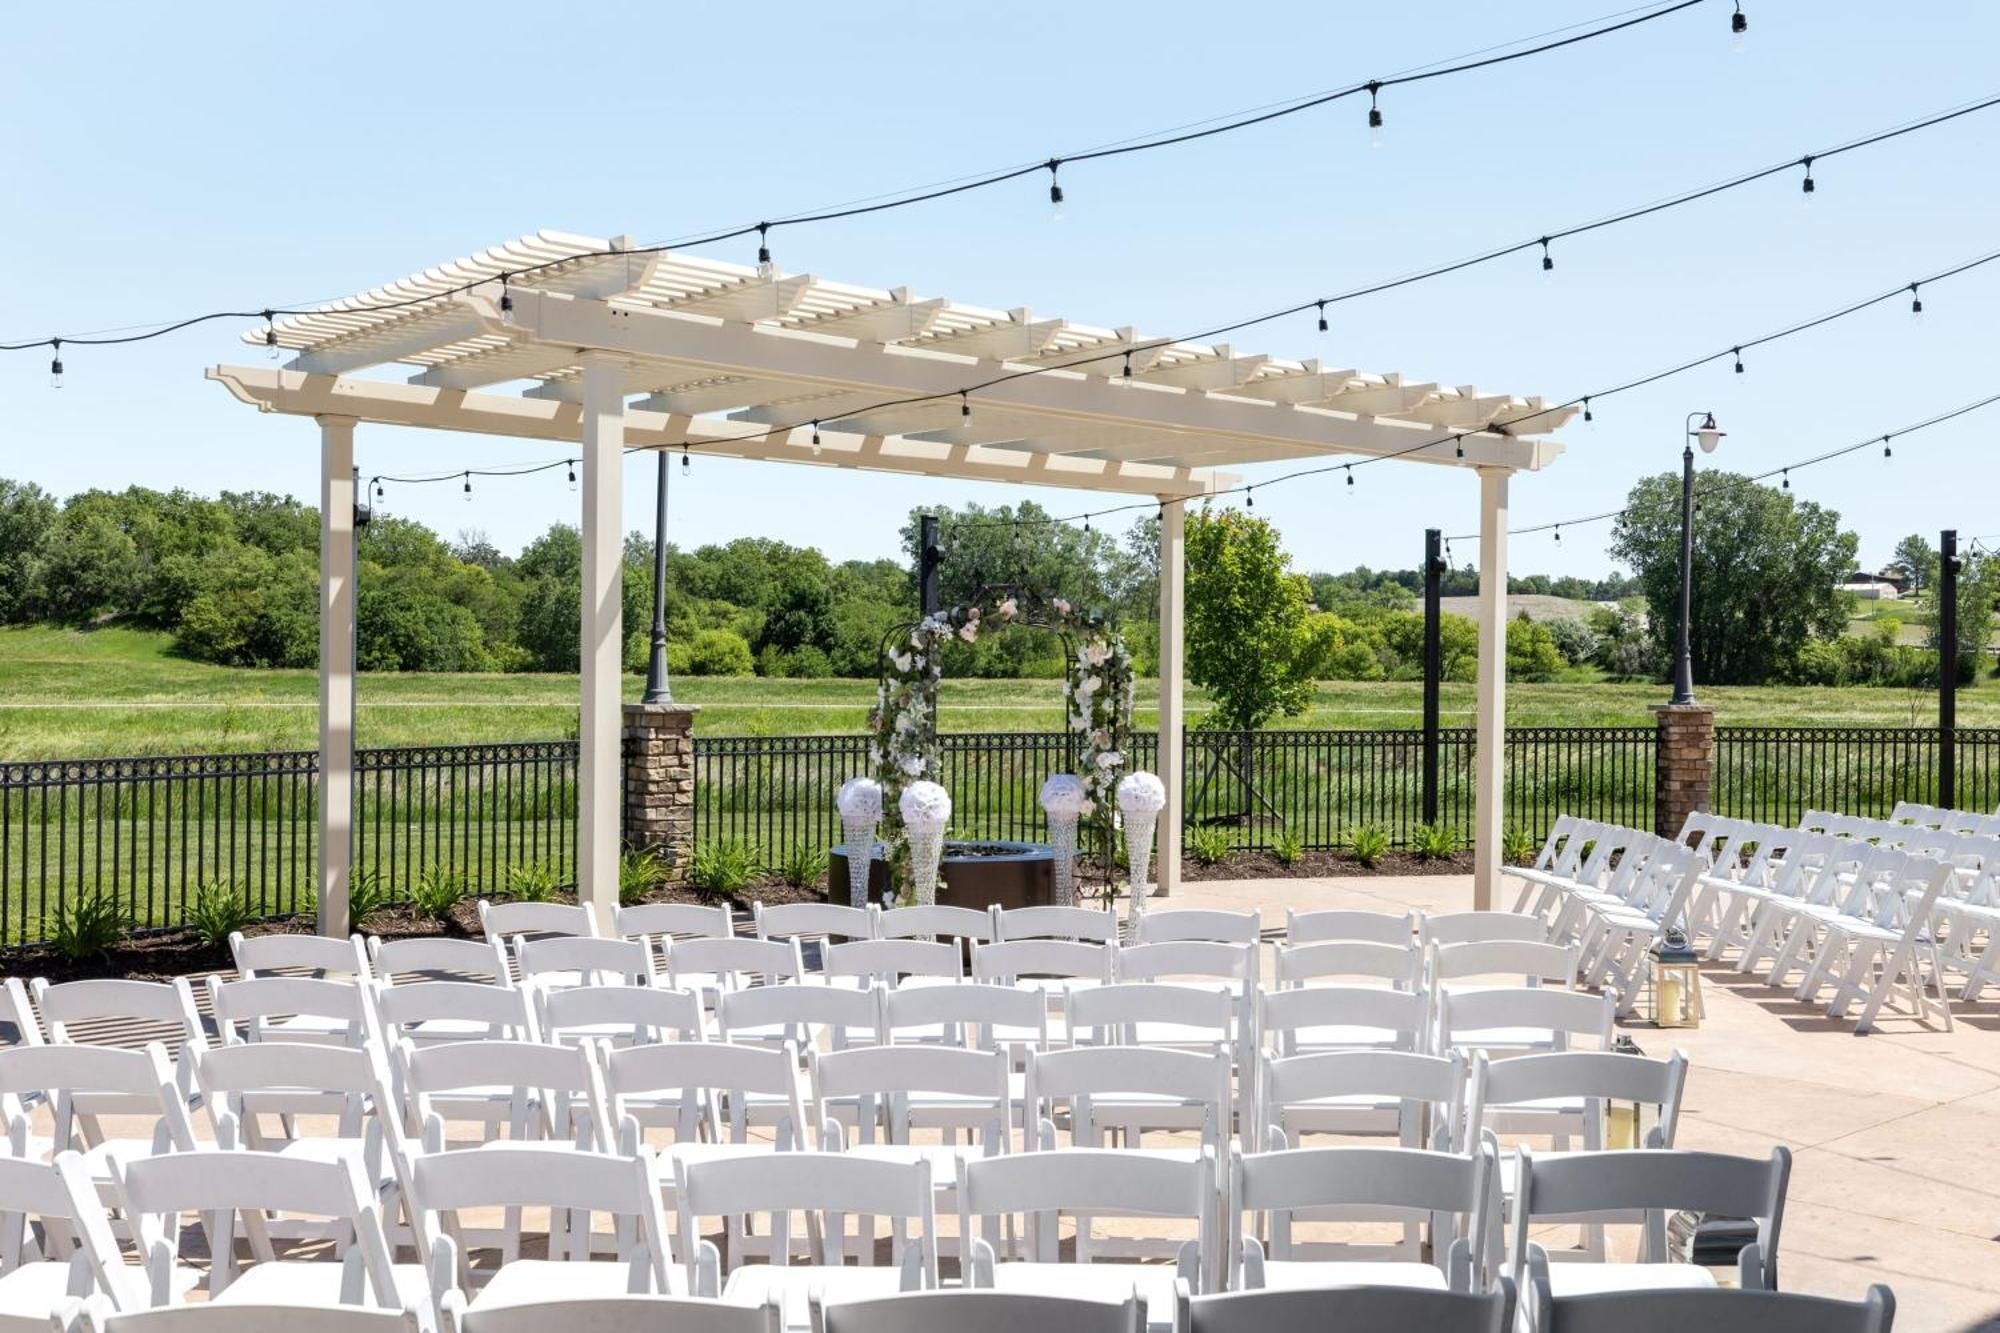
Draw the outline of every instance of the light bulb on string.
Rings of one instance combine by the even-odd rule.
[[[1561,534],[1561,524],[1556,524],[1554,531],[1554,542],[1560,545],[1562,539]]]
[[[813,456],[818,457],[822,450],[822,444],[819,423],[816,419],[812,424],[811,449]]]
[[[470,503],[472,490],[470,483],[470,472],[468,471],[463,474],[463,492],[466,502]]]
[[[1245,490],[1246,508],[1254,510],[1254,487],[1246,486]]]
[[[1059,221],[1062,217],[1065,198],[1058,174],[1061,163],[1060,159],[1052,158],[1045,164],[1051,176],[1048,193],[1051,219]]]
[[[968,391],[961,389],[960,393],[961,401],[961,420],[969,421],[971,414]]]
[[[1326,303],[1323,299],[1316,303],[1318,311],[1317,332],[1322,335],[1326,334],[1329,330],[1329,325],[1325,311]]]
[[[1131,350],[1126,350],[1123,356],[1123,366],[1122,377],[1128,380],[1132,377]]]
[[[771,253],[768,247],[769,222],[760,222],[756,228],[759,237],[758,260],[759,265],[766,265],[772,262]]]
[[[1089,513],[1085,513],[1084,518],[1083,530],[1087,535],[1092,531],[1091,522],[1092,517]]]
[[[1463,446],[1463,436],[1455,434],[1453,438],[1455,449],[1455,456],[1460,459],[1464,458],[1465,454]]]
[[[1371,100],[1367,121],[1371,133],[1370,138],[1371,148],[1380,149],[1384,144],[1384,119],[1378,104],[1378,96],[1381,86],[1380,81],[1370,81],[1367,86]]]
[[[280,358],[280,351],[274,323],[274,312],[270,309],[265,309],[262,313],[267,325],[264,336],[264,341],[268,350],[267,354],[269,359],[275,361]]]
[[[567,473],[568,487],[572,493],[576,492],[578,485],[575,462],[571,461],[568,466]]]
[[[52,388],[59,389],[63,387],[63,377],[64,369],[60,351],[62,340],[58,338],[52,338],[51,343],[53,353],[50,368],[50,383]]]
[[[1743,12],[1739,0],[1731,17],[1730,23],[1731,33],[1731,47],[1733,52],[1740,53],[1747,48],[1747,17]]]
[[[499,309],[503,323],[511,325],[515,322],[515,306],[509,287],[509,276],[503,272],[501,276],[501,292],[499,300]]]
[[[1805,173],[1802,182],[1801,189],[1805,204],[1809,206],[1816,191],[1816,185],[1812,173],[1813,155],[1809,155],[1803,157],[1800,161]]]
[[[1552,274],[1555,266],[1549,250],[1550,238],[1546,236],[1540,238],[1540,244],[1542,248],[1541,267],[1545,285],[1553,282]]]
[[[1890,435],[1883,436],[1883,457],[1886,459],[1892,458],[1893,454]]]
[[[1345,469],[1346,475],[1346,485],[1350,490],[1354,487],[1355,483],[1352,471],[1352,465],[1347,465]]]
[[[1745,368],[1740,347],[1733,347],[1732,352],[1734,355],[1734,373],[1739,374],[1745,373]]]
[[[1782,489],[1790,491],[1789,473],[1789,469],[1787,468],[1782,470]]]
[[[1919,284],[1912,282],[1909,287],[1912,297],[1910,312],[1913,319],[1920,319],[1923,313],[1923,305],[1919,292]]]
[[[1591,400],[1590,396],[1585,396],[1582,400],[1584,422],[1588,424],[1594,421],[1594,416],[1591,407]]]
[[[684,443],[683,448],[681,461],[683,474],[688,474],[691,468],[687,446]]]

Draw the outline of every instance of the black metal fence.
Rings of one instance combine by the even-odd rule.
[[[1939,787],[1940,733],[1936,728],[1724,726],[1716,729],[1714,808],[1725,815],[1794,825],[1808,809],[1887,817],[1898,801],[1935,802]],[[2000,728],[1959,728],[1956,732],[1957,806],[1962,810],[1992,810],[2000,800]]]
[[[231,884],[261,916],[309,910],[316,880],[317,755],[306,751],[0,764],[0,944],[43,939],[60,912],[80,895],[111,894],[138,928],[184,921],[189,901],[210,884]],[[561,884],[573,881],[575,859],[575,742],[360,750],[356,757],[355,829],[357,874],[374,876],[391,899],[402,899],[426,868],[462,876],[469,892],[498,890],[517,864],[546,868]]]

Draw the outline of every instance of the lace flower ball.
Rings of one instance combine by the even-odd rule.
[[[1150,772],[1136,771],[1124,777],[1117,786],[1116,796],[1119,807],[1125,814],[1158,813],[1166,803],[1166,790],[1160,778]]]
[[[837,797],[837,807],[843,819],[851,821],[877,822],[882,816],[882,789],[877,781],[867,777],[855,777],[844,783],[839,790]]]
[[[901,794],[899,806],[905,827],[913,834],[942,832],[949,823],[952,812],[952,803],[948,793],[941,785],[926,781],[917,781],[908,785]]]
[[[1086,787],[1077,776],[1059,773],[1049,777],[1042,786],[1039,801],[1050,817],[1064,816],[1077,817],[1089,812],[1091,804]]]

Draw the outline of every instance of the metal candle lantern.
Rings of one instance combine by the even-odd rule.
[[[1656,1028],[1685,1028],[1698,1027],[1704,1015],[1698,958],[1684,933],[1669,929],[1651,949],[1646,987],[1647,1013]]]

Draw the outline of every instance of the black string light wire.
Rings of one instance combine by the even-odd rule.
[[[513,309],[507,282],[557,266],[591,258],[639,255],[704,246],[757,235],[759,263],[770,263],[769,235],[772,230],[866,216],[995,187],[1045,171],[1051,172],[1050,200],[1059,207],[1063,194],[1054,174],[1058,167],[1154,151],[1253,128],[1366,93],[1373,99],[1383,89],[1465,74],[1541,55],[1619,33],[1705,4],[1709,0],[1675,0],[1661,5],[1611,16],[1612,20],[1582,31],[1554,30],[1565,34],[1516,49],[1486,48],[1494,53],[1416,69],[1278,103],[1249,113],[1146,136],[850,204],[774,217],[645,247],[584,253],[513,269],[497,276],[502,286],[500,309],[504,319]],[[263,311],[220,310],[179,319],[140,332],[69,336],[62,339],[76,345],[119,345],[147,341],[208,322],[256,317]],[[490,283],[494,278],[485,278],[416,298],[344,307],[342,313],[370,313],[406,308]],[[0,344],[0,352],[55,345],[53,337]],[[312,307],[271,306],[273,316],[290,316],[317,313]],[[1370,119],[1379,129],[1380,113],[1376,110]]]

